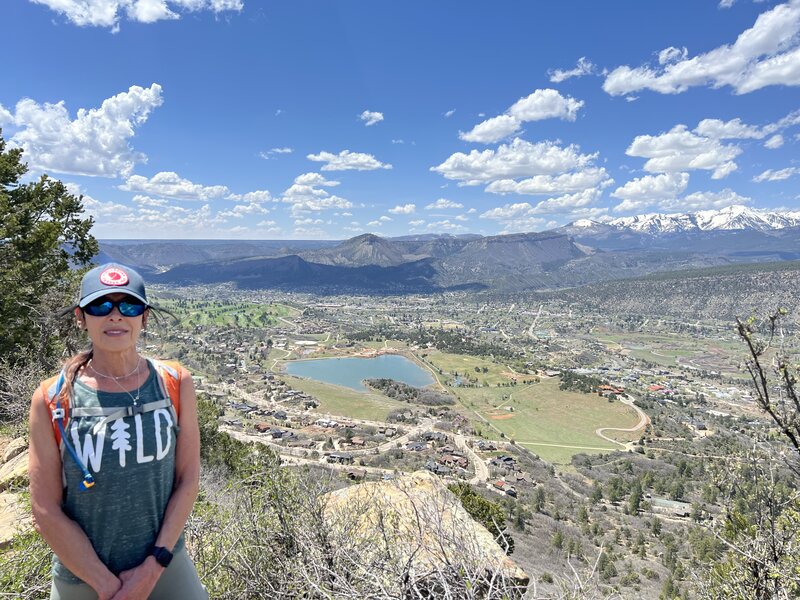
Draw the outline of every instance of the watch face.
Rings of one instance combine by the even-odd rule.
[[[158,563],[166,568],[169,565],[173,557],[173,554],[163,547],[155,547],[153,550],[153,555]]]

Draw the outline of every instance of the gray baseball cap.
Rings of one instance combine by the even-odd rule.
[[[140,274],[131,268],[117,263],[108,263],[92,269],[85,274],[82,280],[78,306],[83,308],[94,300],[108,294],[115,293],[124,293],[138,299],[148,305],[145,289],[144,281]]]

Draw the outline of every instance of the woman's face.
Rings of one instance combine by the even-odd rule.
[[[114,352],[129,350],[135,348],[139,335],[147,320],[149,309],[141,315],[131,317],[127,317],[121,314],[118,306],[114,306],[110,313],[104,316],[93,316],[84,309],[76,308],[76,315],[79,325],[86,329],[94,348]],[[109,300],[115,302],[128,297],[123,293],[111,293],[102,297],[98,301]],[[139,302],[135,300],[131,298],[131,302]]]

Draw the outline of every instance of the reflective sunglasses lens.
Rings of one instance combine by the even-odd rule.
[[[102,301],[95,301],[87,305],[84,310],[91,316],[105,316],[111,313],[113,309],[114,303],[108,300]]]
[[[119,310],[122,315],[128,317],[133,317],[142,315],[145,309],[145,305],[139,302],[131,301],[119,301],[118,306]]]

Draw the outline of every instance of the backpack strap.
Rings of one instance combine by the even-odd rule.
[[[92,432],[95,436],[105,427],[108,422],[121,418],[149,412],[161,409],[169,409],[176,431],[179,432],[178,416],[179,417],[181,369],[179,363],[165,363],[148,358],[146,359],[156,372],[156,380],[162,397],[158,400],[134,406],[104,408],[100,407],[74,407],[70,413],[75,417],[104,417],[93,426]]]
[[[63,466],[65,449],[69,453],[82,472],[83,479],[80,485],[81,490],[87,490],[95,484],[93,477],[78,456],[75,450],[66,438],[65,425],[71,413],[69,406],[69,395],[62,392],[66,377],[66,373],[63,368],[59,375],[43,382],[42,386],[52,417],[55,438],[60,450],[62,463]],[[62,466],[62,483],[66,488],[66,476]]]
[[[52,418],[52,423],[54,435],[57,444],[63,453],[62,439],[58,419],[62,419],[62,424],[65,428],[70,416],[70,405],[68,394],[62,393],[66,375],[64,369],[58,375],[47,379],[40,383],[40,387]]]
[[[161,361],[147,358],[151,365],[155,368],[158,375],[157,380],[163,397],[171,399],[171,409],[175,422],[176,432],[179,432],[180,398],[180,393],[182,373],[182,369],[180,363],[176,361]]]

